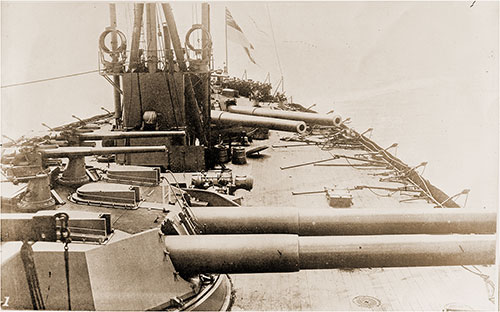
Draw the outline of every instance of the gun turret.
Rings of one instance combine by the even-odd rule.
[[[281,227],[279,217],[256,229],[254,233],[270,233],[264,229],[274,223],[282,228],[273,229],[275,234],[198,235],[199,231],[191,228],[195,222],[204,230],[202,223],[208,219],[199,212],[208,212],[213,208],[184,210],[169,221],[171,229],[182,228],[180,232],[157,236],[164,226],[131,235],[122,232],[112,242],[110,216],[82,216],[78,211],[68,211],[67,227],[71,232],[71,238],[83,242],[77,246],[69,245],[72,265],[69,270],[72,288],[72,303],[81,310],[102,309],[123,303],[123,291],[131,289],[151,297],[144,301],[128,299],[127,306],[119,305],[120,309],[145,310],[148,306],[158,310],[157,306],[186,307],[189,303],[177,299],[189,292],[189,298],[194,298],[196,292],[192,292],[199,283],[193,282],[204,278],[214,281],[224,275],[216,276],[205,273],[247,273],[294,272],[302,270],[353,268],[467,265],[478,264],[494,264],[496,239],[495,234],[483,234],[494,232],[495,214],[479,214],[466,212],[433,210],[430,217],[421,216],[417,210],[406,218],[404,213],[394,213],[350,212],[326,213],[326,209],[302,209],[294,218],[305,218],[298,223],[311,237],[292,234],[295,223],[285,220]],[[56,241],[61,239],[56,235],[59,228],[53,212],[40,212],[33,216],[25,214],[1,215],[3,233],[11,235],[8,240],[24,239]],[[19,278],[23,272],[23,252],[9,247],[2,265],[3,295],[18,294],[12,302],[13,307],[30,308],[30,296],[18,289],[28,289],[28,282]],[[36,265],[41,285],[49,282],[63,284],[69,273],[64,274],[63,244],[44,242],[42,248],[33,248],[32,266]],[[239,220],[224,217],[222,209],[214,208],[214,215],[226,223],[244,224],[247,230],[256,226],[257,214],[263,211],[257,207],[253,219],[245,224],[253,208],[228,208],[245,216]],[[65,296],[49,302],[51,309],[65,309]],[[463,227],[467,218],[476,217],[481,220],[478,225]],[[98,246],[88,240],[94,236],[95,229],[99,231]],[[388,222],[388,231],[377,231],[382,222]],[[78,280],[99,281],[95,283],[77,283],[76,275]],[[442,227],[447,223],[446,230],[433,230],[432,227]],[[87,307],[88,302],[93,303],[92,298],[98,298],[94,306]],[[114,290],[101,296],[103,288]],[[446,234],[468,232],[480,235]],[[327,225],[332,227],[331,232],[323,231]],[[56,272],[50,281],[48,272]],[[426,226],[427,219],[437,219]],[[116,272],[133,272],[129,274],[116,274]],[[333,223],[336,214],[339,223]],[[311,231],[317,225],[319,231]],[[426,233],[438,233],[441,235],[430,235]]]

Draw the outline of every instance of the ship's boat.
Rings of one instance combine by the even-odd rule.
[[[411,302],[411,309],[491,308],[467,290],[493,284],[475,265],[488,270],[495,261],[497,211],[462,209],[457,200],[468,195],[466,190],[450,197],[423,177],[418,170],[424,163],[411,167],[389,152],[396,144],[383,148],[366,136],[370,130],[360,133],[349,127],[347,118],[317,113],[296,103],[263,104],[247,98],[256,94],[269,101],[268,87],[211,70],[211,48],[209,4],[201,4],[203,23],[188,30],[183,48],[170,4],[134,4],[134,30],[129,49],[125,35],[113,24],[99,36],[101,74],[114,86],[116,111],[54,128],[43,135],[16,140],[2,146],[2,203],[1,226],[2,252],[2,309],[96,310],[228,310],[232,307],[253,310],[314,310],[313,300],[330,309],[408,309],[404,302]],[[158,49],[156,7],[160,7],[166,22],[162,27],[162,49]],[[462,286],[451,297],[461,296],[462,302],[453,303],[449,297],[437,298],[458,280]],[[407,299],[400,294],[414,295],[411,285],[417,285],[421,294],[429,294],[432,298]],[[141,30],[144,26],[147,40],[145,56],[140,48]],[[202,32],[199,47],[190,42],[193,32]],[[298,303],[304,296],[315,297]]]

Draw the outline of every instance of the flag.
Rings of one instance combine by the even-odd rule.
[[[227,35],[228,39],[232,41],[241,45],[252,63],[257,64],[251,54],[251,51],[255,49],[249,41],[244,34],[242,30],[237,23],[236,23],[229,10],[226,7],[225,12],[225,18],[227,30]]]

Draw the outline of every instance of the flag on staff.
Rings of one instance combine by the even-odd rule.
[[[252,63],[257,64],[251,54],[251,50],[255,50],[253,46],[248,40],[239,26],[235,21],[230,12],[226,7],[225,12],[225,18],[227,33],[227,37],[232,41],[241,45],[247,54],[247,55]]]

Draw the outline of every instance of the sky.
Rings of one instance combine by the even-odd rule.
[[[274,86],[283,75],[286,95],[305,106],[316,104],[317,111],[326,112],[332,109],[346,117],[352,117],[352,126],[360,131],[370,127],[375,128],[374,137],[383,146],[399,141],[398,156],[410,164],[429,161],[425,175],[448,193],[460,192],[463,188],[473,188],[478,199],[488,198],[487,206],[495,205],[498,198],[498,92],[499,3],[495,1],[413,2],[402,1],[384,2],[211,2],[211,28],[214,50],[215,68],[222,68],[225,59],[224,36],[224,7],[228,8],[255,49],[253,53],[257,66],[251,63],[239,45],[228,42],[229,74],[240,78],[246,70],[248,78],[263,81],[269,72]],[[97,38],[109,23],[108,4],[101,2],[40,2],[26,3],[2,1],[1,6],[1,84],[5,85],[98,69]],[[73,120],[71,114],[86,117],[101,113],[100,106],[113,110],[112,87],[97,73],[24,86],[1,89],[2,132],[15,138],[29,130],[42,129],[41,122],[54,126]],[[191,24],[200,22],[200,3],[174,2],[172,6],[182,41]],[[118,27],[130,40],[133,18],[132,3],[117,3]]]
[[[215,2],[211,4],[212,33],[214,44],[215,68],[222,68],[224,60],[224,7],[228,8],[255,48],[254,55],[258,65],[252,64],[238,45],[229,42],[229,70],[232,75],[241,77],[246,69],[249,78],[263,81],[269,71],[272,83],[276,85],[282,72],[287,95],[306,106],[316,103],[321,110],[329,111],[334,102],[364,98],[396,89],[417,87],[423,84],[432,84],[432,79],[450,79],[474,76],[480,84],[494,84],[497,70],[493,69],[498,51],[498,39],[493,39],[498,32],[498,2],[479,1],[471,8],[471,2],[454,2],[251,2]],[[97,38],[109,22],[107,3],[72,2],[66,3],[43,2],[25,3],[2,1],[2,85],[97,69]],[[80,100],[90,101],[92,107],[108,106],[111,91],[105,94],[104,78],[95,75],[2,90],[2,98],[8,103],[13,99],[29,104],[30,108],[55,101],[71,101],[82,107],[78,112],[84,115],[86,106]],[[174,3],[173,7],[182,39],[192,23],[200,21],[199,3]],[[130,38],[133,14],[131,3],[118,3],[118,28]],[[37,107],[33,117],[38,118],[46,115],[41,107]],[[61,118],[74,107],[59,108]],[[282,71],[278,64],[273,38],[273,31]],[[14,113],[6,106],[3,113],[9,116]],[[54,100],[53,94],[62,98]],[[485,75],[484,68],[491,70]],[[9,121],[5,127],[11,128]]]

